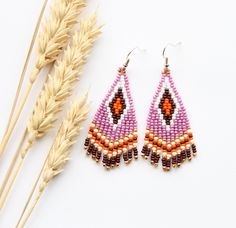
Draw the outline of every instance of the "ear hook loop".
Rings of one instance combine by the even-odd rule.
[[[130,60],[130,55],[136,50],[143,51],[143,52],[147,50],[145,49],[141,49],[141,48],[137,46],[138,47],[133,48],[128,54],[126,58],[126,62],[122,65],[126,68],[127,68],[129,64]]]
[[[176,47],[183,44],[181,43],[183,42],[179,42],[174,44],[173,43],[169,43],[165,46],[163,50],[162,55],[165,60],[165,67],[168,68],[169,66],[169,59],[166,55],[166,51],[168,47]]]

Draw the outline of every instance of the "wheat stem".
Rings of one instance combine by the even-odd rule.
[[[15,170],[9,181],[7,187],[6,185],[6,189],[3,194],[0,200],[0,208],[1,210],[5,202],[11,188],[15,180],[17,175],[23,164],[24,159],[21,156],[16,165],[16,166]]]
[[[8,181],[13,170],[16,163],[18,157],[20,153],[20,149],[21,149],[24,142],[26,138],[28,131],[28,129],[26,128],[19,143],[16,151],[13,158],[12,159],[11,163],[8,169],[3,182],[0,190],[0,198],[5,188]],[[46,78],[45,83],[46,83],[48,78]],[[51,66],[51,68],[49,72],[51,72],[52,68]]]
[[[19,219],[17,223],[16,228],[19,227],[19,223],[20,224],[23,217],[30,203],[35,192],[36,188],[38,185],[40,179],[44,170],[46,164],[49,156],[49,152],[45,160],[44,161],[43,165],[34,184],[32,189],[28,197],[25,205],[23,209]],[[52,148],[51,146],[50,151]],[[60,128],[61,130],[61,127]]]
[[[43,5],[38,19],[36,25],[33,35],[30,45],[25,61],[21,74],[17,89],[13,103],[8,121],[7,126],[3,135],[4,137],[7,132],[9,127],[12,119],[20,93],[25,76],[28,66],[29,62],[33,49],[35,42],[40,26],[44,12],[48,2],[48,0],[45,0]]]
[[[47,161],[48,155],[46,159],[47,160],[45,160],[43,165],[37,178],[29,195],[25,205],[18,221],[16,227],[19,227],[19,225],[21,222],[22,218],[23,218],[26,211],[28,207],[35,192],[36,188],[38,185],[39,181],[44,169],[45,165]]]
[[[19,105],[19,107],[15,115],[15,116],[10,125],[7,132],[6,133],[1,143],[0,148],[0,156],[2,155],[4,151],[10,137],[18,120],[22,110],[27,99],[32,87],[32,84],[30,83],[27,88],[24,95],[22,100],[21,101]]]
[[[27,130],[24,131],[26,132],[24,132],[22,137],[15,154],[8,169],[3,182],[0,190],[0,197],[1,197],[4,190],[12,172],[15,165],[18,157],[20,153],[21,148],[25,140],[27,134]]]
[[[20,154],[20,159],[19,157],[18,161],[15,165],[14,173],[13,170],[10,172],[13,172],[12,176],[8,180],[8,184],[5,188],[5,190],[2,194],[0,200],[0,211],[4,205],[8,195],[12,187],[19,172],[23,164],[25,157],[29,150],[31,146],[31,143],[30,145],[28,141]]]
[[[44,188],[40,190],[39,190],[37,195],[34,200],[33,203],[30,208],[26,216],[21,225],[19,224],[17,224],[16,228],[24,228],[25,225],[33,211],[39,200],[45,188]]]

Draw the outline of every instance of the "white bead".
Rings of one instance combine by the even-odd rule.
[[[98,145],[96,142],[94,145],[97,149]]]
[[[127,148],[123,148],[123,152],[126,153],[128,151]]]
[[[180,140],[178,139],[175,140],[176,143],[180,143]]]
[[[177,153],[175,152],[172,153],[173,156],[177,156]]]
[[[152,149],[153,152],[156,152],[157,150],[154,146]]]
[[[188,128],[187,133],[192,133],[192,131],[193,130],[189,129]]]
[[[115,157],[117,156],[118,152],[116,151],[114,151],[112,155]]]
[[[108,154],[108,155],[109,160],[112,156],[112,154]]]

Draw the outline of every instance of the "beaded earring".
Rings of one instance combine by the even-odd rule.
[[[188,118],[184,106],[175,86],[169,69],[168,60],[165,56],[166,46],[163,51],[163,56],[165,59],[165,65],[159,85],[152,101],[148,117],[144,146],[141,154],[146,159],[150,158],[150,163],[156,166],[161,158],[163,171],[169,171],[171,167],[179,167],[186,159],[191,160],[192,156],[196,155],[197,151],[193,139],[192,131],[191,131]],[[169,45],[176,46],[171,44]]]
[[[133,50],[128,55],[125,63],[123,67],[119,68],[118,73],[114,82],[105,98],[102,102],[90,126],[89,132],[84,145],[87,154],[92,156],[93,159],[97,162],[102,161],[104,167],[108,169],[119,166],[121,161],[122,156],[126,164],[130,163],[133,157],[136,159],[138,158],[137,141],[138,140],[137,125],[133,102],[130,91],[128,77],[126,73],[126,69],[129,63],[129,57]]]

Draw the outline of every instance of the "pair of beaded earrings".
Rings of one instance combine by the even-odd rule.
[[[137,122],[135,114],[134,106],[130,91],[128,77],[126,73],[126,69],[129,63],[129,56],[132,51],[127,55],[127,60],[123,67],[119,68],[117,76],[114,82],[105,98],[102,102],[90,126],[89,132],[84,144],[87,154],[92,156],[93,159],[98,162],[102,160],[103,165],[108,169],[119,166],[122,156],[126,164],[130,163],[133,158],[138,159],[137,141],[138,142]],[[165,59],[165,66],[158,87],[151,104],[148,117],[144,145],[141,154],[145,159],[150,159],[151,164],[157,166],[161,158],[163,170],[167,171],[174,167],[179,167],[186,159],[190,160],[197,152],[196,147],[193,141],[193,137],[189,122],[184,106],[175,86],[169,70],[168,58],[165,55],[166,47],[163,52],[163,56]]]

